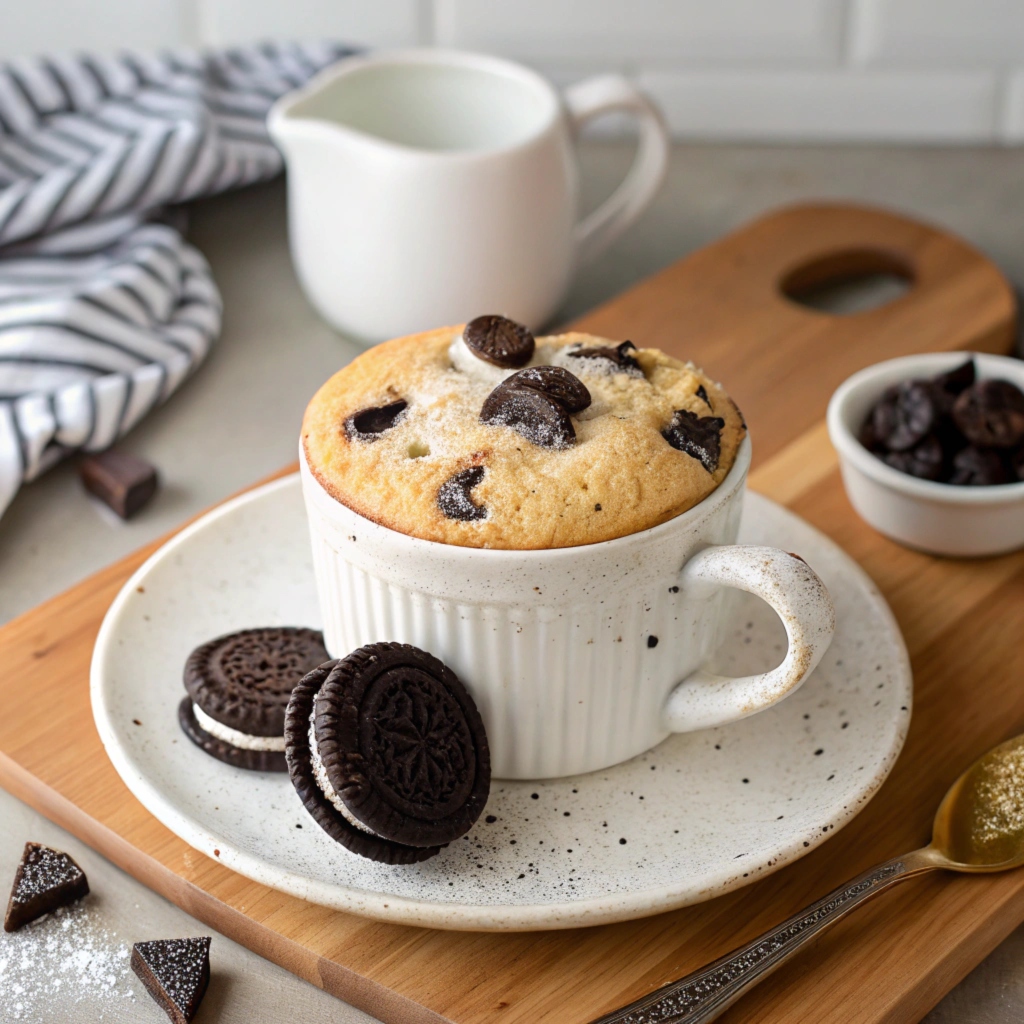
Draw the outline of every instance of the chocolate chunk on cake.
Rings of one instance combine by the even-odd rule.
[[[306,411],[302,434],[303,455],[310,472],[330,496],[366,518],[401,533],[431,541],[482,548],[535,549],[564,547],[613,539],[659,525],[698,504],[719,485],[731,469],[746,431],[742,416],[725,391],[700,370],[654,349],[579,333],[535,337],[524,327],[501,316],[484,316],[465,324],[398,339],[370,348],[321,387]]]
[[[236,767],[265,771],[287,771],[284,736],[285,711],[293,688],[313,668],[329,659],[320,631],[289,626],[246,630],[222,636],[198,647],[190,654],[184,669],[184,683],[187,694],[178,707],[179,724],[189,739],[211,756]]]
[[[4,920],[4,931],[11,932],[40,917],[86,896],[89,892],[88,881],[83,871],[69,855],[37,843],[27,842],[17,869]]]
[[[436,658],[410,645],[382,643],[365,646],[340,660],[320,666],[304,678],[292,694],[286,718],[287,759],[291,779],[306,809],[326,833],[353,853],[389,864],[412,864],[435,856],[441,848],[469,831],[484,810],[490,787],[490,757],[484,726],[474,702],[460,680]]]
[[[166,1013],[173,1024],[189,1024],[195,1017],[210,980],[210,937],[188,938],[149,941],[133,944],[130,967],[143,983],[152,998]]]
[[[477,357],[495,366],[503,368],[516,368],[525,366],[533,356],[535,349],[535,339],[531,332],[522,325],[502,316],[488,315],[478,317],[466,324],[462,332],[465,345]]]

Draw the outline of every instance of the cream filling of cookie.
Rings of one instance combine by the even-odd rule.
[[[311,758],[311,765],[315,781],[324,795],[343,818],[355,827],[371,835],[378,835],[353,816],[331,784],[319,753],[315,731],[315,698],[313,708],[310,714],[308,740]]]
[[[205,713],[198,705],[193,702],[193,709],[197,722],[203,730],[217,738],[235,747],[247,750],[281,752],[285,751],[285,740],[283,736],[275,737],[255,736],[229,727],[215,720]]]

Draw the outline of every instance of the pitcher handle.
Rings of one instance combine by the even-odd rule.
[[[639,143],[634,161],[624,180],[605,202],[576,225],[575,235],[577,265],[583,265],[593,260],[636,220],[653,198],[664,177],[668,161],[670,144],[668,132],[661,113],[653,103],[623,75],[609,74],[590,78],[566,88],[564,98],[573,125],[577,130],[587,121],[601,114],[617,111],[633,115],[639,123]]]
[[[709,547],[688,560],[681,571],[681,583],[690,597],[710,596],[718,587],[727,586],[750,592],[766,601],[782,619],[788,638],[788,652],[780,665],[766,673],[743,677],[723,677],[699,668],[675,687],[663,708],[663,725],[670,732],[685,732],[722,725],[768,708],[798,688],[815,667],[830,644],[835,627],[835,613],[832,600],[822,581],[801,557],[771,547],[734,545]]]

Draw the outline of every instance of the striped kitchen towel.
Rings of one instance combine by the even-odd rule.
[[[61,57],[16,61],[0,66],[0,515],[20,486],[72,451],[106,449],[174,391],[206,355],[220,328],[221,300],[205,260],[160,213],[166,206],[266,179],[282,170],[282,158],[268,138],[264,119],[273,100],[351,51],[333,44],[259,46],[208,53]]]

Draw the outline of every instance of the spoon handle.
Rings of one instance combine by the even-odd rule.
[[[815,936],[879,893],[908,878],[939,866],[922,850],[883,863],[841,886],[779,925],[709,965],[663,987],[622,1008],[597,1019],[590,1024],[674,1024],[681,1021],[692,1024],[714,1020],[745,993],[788,959]]]

